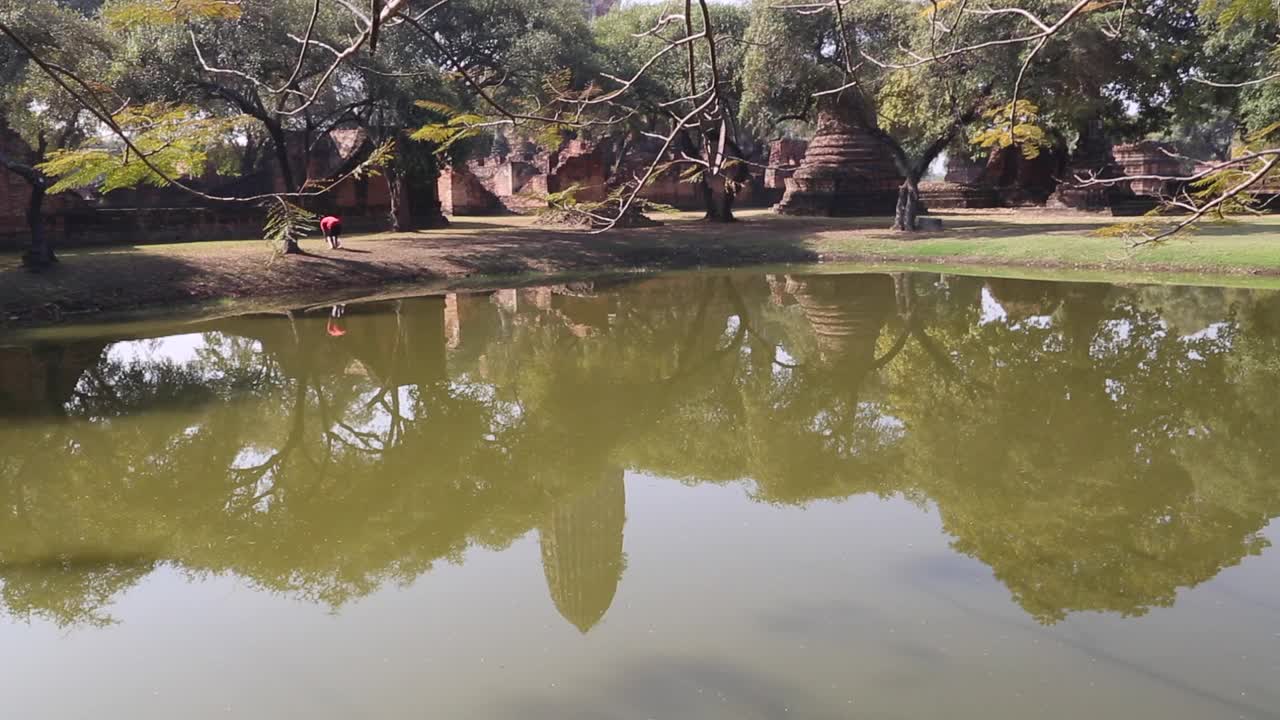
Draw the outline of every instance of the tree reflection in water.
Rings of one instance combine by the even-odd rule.
[[[750,480],[753,498],[771,504],[801,504],[862,494],[901,495],[935,507],[956,550],[985,562],[1026,611],[1044,623],[1087,610],[1139,615],[1266,547],[1261,531],[1280,511],[1274,442],[1280,419],[1271,396],[1280,377],[1280,297],[1264,292],[1080,285],[919,275],[682,276],[606,286],[587,283],[346,307],[336,334],[329,310],[221,320],[199,329],[189,361],[147,351],[153,341],[86,340],[0,349],[0,597],[9,613],[69,625],[110,622],[107,605],[162,564],[197,577],[230,573],[261,589],[338,607],[389,583],[409,583],[440,562],[459,562],[469,547],[501,548],[537,530],[549,593],[562,616],[585,633],[605,617],[624,571],[625,468],[702,484]]]

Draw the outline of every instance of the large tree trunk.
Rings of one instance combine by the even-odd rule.
[[[43,207],[50,181],[36,167],[44,156],[47,149],[47,144],[42,134],[29,162],[20,162],[0,153],[0,167],[19,176],[30,186],[31,190],[26,216],[31,236],[29,251],[23,256],[23,265],[33,269],[42,269],[58,261],[47,236],[43,212]]]
[[[31,234],[30,247],[23,259],[23,264],[27,267],[34,269],[43,269],[58,261],[53,249],[51,242],[46,233],[45,220],[43,214],[43,206],[46,195],[46,187],[43,181],[31,182],[31,194],[26,217]]]
[[[399,163],[403,149],[403,142],[397,136],[396,147],[396,156],[383,171],[387,176],[387,192],[390,197],[389,220],[390,229],[394,232],[407,232],[418,227],[413,220],[413,198],[410,189],[410,178]]]
[[[258,168],[259,156],[261,147],[251,134],[247,139],[245,148],[240,160],[240,172],[241,176],[248,176],[253,174]]]
[[[919,192],[919,182],[924,177],[933,161],[951,144],[964,128],[977,119],[991,86],[986,84],[972,105],[953,117],[950,125],[926,148],[911,162],[902,146],[889,134],[863,117],[863,127],[877,137],[891,153],[898,168],[906,178],[900,188],[896,205],[893,229],[906,232],[913,232],[919,230],[918,219],[924,209]]]
[[[397,169],[387,167],[384,171],[387,176],[387,193],[392,203],[387,214],[388,226],[391,232],[404,232],[404,224],[401,220],[401,188],[404,184]]]
[[[918,218],[921,213],[922,205],[919,192],[918,179],[909,176],[900,187],[893,226],[894,231],[913,232],[918,229]]]
[[[286,193],[296,193],[298,189],[297,181],[294,175],[291,162],[289,156],[286,138],[282,128],[277,123],[264,123],[271,138],[276,159],[281,175],[282,182]],[[300,254],[302,251],[295,239],[288,238],[284,250],[284,254]]]
[[[722,177],[715,177],[703,182],[703,189],[706,212],[704,219],[711,222],[727,223],[736,221],[733,212],[733,206],[736,194],[731,184]]]

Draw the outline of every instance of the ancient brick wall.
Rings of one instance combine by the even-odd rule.
[[[987,163],[980,160],[975,160],[959,153],[952,153],[948,155],[946,166],[945,182],[964,185],[976,185],[983,184],[986,179]]]
[[[25,214],[30,195],[29,186],[26,181],[17,175],[6,171],[0,171],[0,238],[8,236],[23,234],[27,232],[27,225]]]
[[[785,190],[785,181],[793,175],[802,162],[809,145],[808,141],[788,138],[772,141],[770,148],[768,166],[764,175],[764,186],[770,189]]]
[[[499,206],[497,199],[467,168],[446,168],[441,171],[438,181],[438,191],[443,212],[448,215],[480,215],[495,212]]]
[[[705,201],[699,185],[693,183],[683,182],[680,177],[680,172],[678,168],[672,168],[655,179],[642,191],[642,197],[655,203],[666,205],[685,210],[705,209]]]
[[[547,186],[549,192],[560,192],[576,184],[580,187],[576,197],[583,201],[602,201],[607,195],[606,159],[603,150],[599,146],[579,140],[574,140],[567,143],[559,150],[549,156]]]
[[[4,169],[0,169],[0,249],[7,247],[19,247],[27,242],[29,231],[26,215],[31,197],[31,187],[23,177]],[[30,147],[14,132],[0,125],[0,148],[8,157],[27,162],[31,153]],[[43,208],[46,215],[52,216],[76,205],[79,198],[67,194],[46,197]],[[48,223],[48,231],[57,232],[57,219]]]
[[[176,188],[139,187],[85,200],[70,193],[46,199],[47,228],[56,243],[65,245],[132,244],[151,242],[177,242],[260,237],[265,215],[258,205],[212,204]],[[326,196],[309,202],[309,208],[319,213],[340,215],[349,229],[357,231],[384,230],[391,203],[389,189],[384,178],[348,179]],[[310,178],[318,180],[346,171],[367,141],[361,130],[338,130],[314,144],[310,155],[304,153],[304,139],[300,134],[288,138],[295,168],[305,168]],[[0,171],[0,249],[20,249],[30,240],[25,216],[30,190],[24,179],[6,171]],[[266,157],[263,173],[232,179],[208,175],[191,183],[213,194],[242,197],[285,188],[274,157]],[[406,193],[404,206],[409,206],[415,221],[432,226],[439,217],[434,186]],[[13,133],[0,132],[0,144],[16,157],[25,157],[29,151]]]
[[[1116,146],[1113,150],[1115,161],[1123,170],[1125,176],[1161,175],[1172,177],[1181,176],[1185,171],[1184,162],[1173,156],[1174,150],[1171,146],[1149,141]],[[1177,190],[1178,183],[1173,183],[1156,180],[1135,180],[1128,184],[1135,194],[1144,196],[1161,197],[1170,195]]]

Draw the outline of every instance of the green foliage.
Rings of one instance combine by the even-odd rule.
[[[264,229],[264,239],[278,251],[282,251],[294,245],[318,229],[318,218],[314,213],[280,198],[276,198],[268,202],[267,219]]]
[[[634,134],[665,126],[670,120],[670,113],[674,106],[663,107],[662,104],[689,95],[688,50],[668,52],[650,63],[665,46],[665,41],[650,34],[663,13],[672,10],[668,3],[626,5],[598,20],[592,28],[597,47],[595,63],[612,77],[629,80],[648,67],[624,96],[621,102],[639,110],[639,114],[629,119],[625,129]],[[735,116],[742,101],[744,64],[747,46],[746,39],[750,18],[748,8],[723,2],[713,2],[709,4],[716,39],[721,96],[729,105],[729,112]],[[710,55],[703,42],[694,43],[694,62],[700,88],[706,87],[710,80]],[[616,80],[599,80],[601,88],[587,87],[586,93],[614,91],[621,87]],[[696,33],[701,31],[703,21],[701,9],[695,2],[692,21]],[[679,28],[669,28],[661,34],[664,38],[684,34],[683,23],[676,22]]]
[[[987,122],[986,127],[976,130],[971,139],[971,143],[987,150],[1017,146],[1025,158],[1032,159],[1038,157],[1042,149],[1051,147],[1052,143],[1045,130],[1040,124],[1037,105],[1025,99],[1020,99],[1015,102],[987,111],[982,115]]]
[[[1260,202],[1259,191],[1262,185],[1280,177],[1280,168],[1273,168],[1255,182],[1250,189],[1237,193],[1235,189],[1248,182],[1256,174],[1264,169],[1270,158],[1257,158],[1232,164],[1190,184],[1192,196],[1201,203],[1209,203],[1221,198],[1227,198],[1215,207],[1212,215],[1220,221],[1227,220],[1229,215],[1249,212],[1255,209]],[[1242,158],[1254,152],[1274,148],[1280,143],[1280,121],[1251,135],[1233,150],[1233,159]]]
[[[109,5],[102,14],[109,27],[118,30],[132,28],[144,25],[174,25],[198,19],[233,20],[241,17],[241,2],[236,0],[122,0]]]
[[[368,158],[353,171],[352,176],[356,179],[362,179],[380,176],[382,172],[396,162],[397,158],[395,140],[391,139],[375,147],[371,152]]]
[[[1101,227],[1091,233],[1094,237],[1123,240],[1130,243],[1140,242],[1146,238],[1156,236],[1168,228],[1168,219],[1160,219],[1165,215],[1164,208],[1156,207],[1144,214],[1141,219],[1115,223]],[[1193,233],[1197,228],[1189,228],[1186,232]]]
[[[1192,196],[1202,203],[1208,203],[1224,197],[1225,201],[1219,203],[1212,213],[1217,220],[1227,220],[1229,215],[1245,213],[1255,209],[1260,202],[1258,192],[1262,184],[1280,177],[1280,171],[1274,168],[1261,177],[1251,188],[1239,193],[1235,189],[1250,181],[1252,177],[1265,167],[1266,160],[1256,159],[1251,161],[1230,165],[1190,184]],[[1246,152],[1243,148],[1237,153]]]
[[[479,136],[482,132],[481,127],[486,121],[484,116],[474,113],[461,112],[443,103],[421,99],[414,104],[420,108],[445,118],[443,122],[431,123],[420,127],[409,136],[413,141],[434,144],[436,155],[446,155],[455,144]]]
[[[116,107],[121,101],[110,91],[114,74],[106,71],[116,47],[114,38],[95,20],[51,0],[25,0],[21,2],[0,2],[0,19],[46,61],[85,79],[88,89],[81,88],[104,106]],[[0,121],[21,136],[29,146],[56,149],[76,146],[97,129],[89,113],[69,94],[5,39],[0,37]]]
[[[772,133],[780,116],[804,116],[813,121],[811,112],[816,103],[813,93],[840,86],[845,80],[837,53],[840,43],[827,13],[801,13],[780,11],[771,0],[753,0],[749,27],[746,36],[747,50],[744,62],[743,76],[744,90],[742,116],[747,126],[763,136]]]
[[[553,149],[558,148],[563,144],[566,138],[566,131],[563,125],[552,123],[539,123],[538,130],[534,136],[534,140],[540,147]]]
[[[758,134],[777,133],[784,118],[802,118],[815,128],[820,113],[839,115],[863,125],[877,124],[912,158],[933,147],[936,141],[954,133],[954,123],[976,106],[984,106],[1019,63],[1020,46],[995,44],[964,56],[907,68],[918,58],[957,45],[975,44],[999,39],[998,23],[957,23],[944,42],[937,38],[936,22],[952,23],[948,5],[926,6],[894,0],[870,0],[846,5],[842,24],[830,9],[808,13],[795,12],[768,0],[754,0],[745,74],[744,119]],[[882,63],[867,61],[864,54]]]
[[[463,112],[494,113],[494,108],[475,96],[472,88],[454,71],[466,67],[468,76],[485,87],[488,94],[509,109],[530,114],[547,105],[551,99],[547,85],[548,77],[567,68],[573,70],[573,87],[583,87],[594,75],[590,27],[582,10],[582,0],[451,0],[445,7],[422,20],[422,24],[440,43],[439,47],[411,34],[403,41],[414,65],[420,65],[425,60],[446,70],[458,93],[458,109]]]
[[[1213,18],[1222,26],[1232,26],[1239,22],[1253,22],[1260,23],[1277,20],[1278,7],[1271,0],[1203,0],[1200,7],[1202,15]]]
[[[623,205],[635,189],[635,184],[625,184],[612,188],[602,201],[582,201],[579,196],[585,188],[581,183],[575,183],[561,191],[549,193],[545,196],[546,207],[538,212],[540,219],[551,224],[590,227],[604,227],[608,218],[619,217]],[[644,215],[651,213],[671,214],[677,212],[676,208],[666,204],[653,202],[643,197],[636,196],[619,222],[623,226],[644,224]]]
[[[243,118],[208,118],[191,106],[154,103],[121,111],[113,119],[142,154],[141,156],[121,144],[114,147],[96,147],[56,150],[38,168],[57,181],[49,190],[55,193],[95,185],[104,193],[145,184],[160,187],[167,185],[170,178],[195,176],[203,173],[207,163],[209,146],[219,141],[243,123]]]
[[[581,183],[574,183],[561,191],[548,193],[545,198],[548,207],[555,207],[562,208],[579,205],[578,194],[582,191],[583,187]]]

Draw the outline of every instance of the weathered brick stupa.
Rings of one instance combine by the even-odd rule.
[[[1125,176],[1124,169],[1117,163],[1113,153],[1111,143],[1102,130],[1099,122],[1093,121],[1084,127],[1071,158],[1059,179],[1059,185],[1046,204],[1052,208],[1063,208],[1099,212],[1110,212],[1116,215],[1140,215],[1155,207],[1154,200],[1137,198],[1127,184],[1117,183],[1084,186],[1084,181],[1091,179],[1115,179]]]
[[[1113,150],[1114,160],[1122,169],[1124,174],[1131,177],[1152,176],[1180,177],[1187,173],[1188,163],[1178,157],[1175,148],[1168,144],[1152,141],[1139,142],[1116,146]],[[1158,198],[1171,197],[1180,189],[1180,183],[1176,181],[1146,180],[1134,180],[1127,184],[1135,195]]]
[[[764,182],[766,189],[773,190],[785,190],[786,180],[792,177],[803,161],[809,145],[808,141],[791,138],[784,138],[771,142],[769,151],[768,166],[765,171]]]
[[[786,190],[781,201],[774,209],[781,214],[832,216],[892,215],[896,206],[898,190],[904,180],[887,149],[867,132],[850,121],[847,114],[832,106],[820,110],[817,130],[798,169],[785,182]]]

